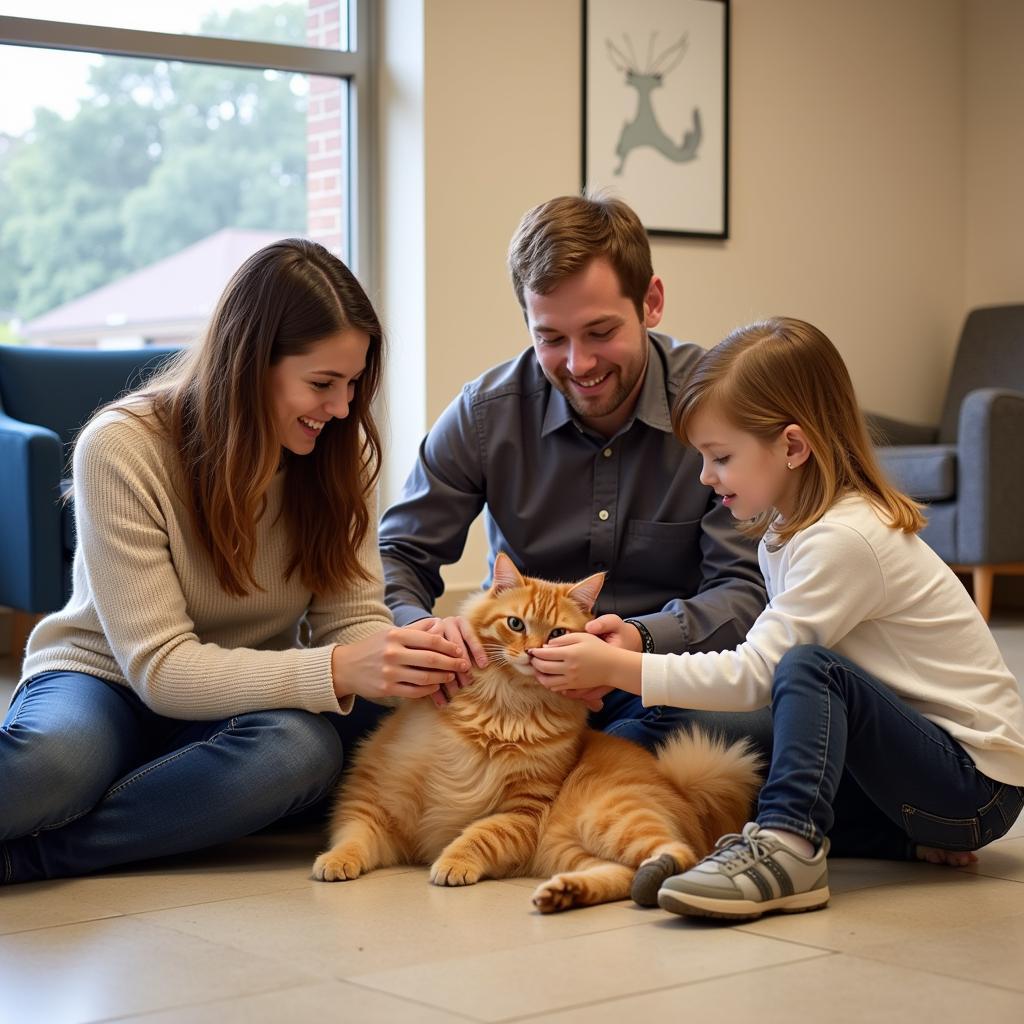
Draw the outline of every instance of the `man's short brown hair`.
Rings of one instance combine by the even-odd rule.
[[[525,312],[525,289],[547,295],[565,279],[583,270],[593,259],[602,257],[608,260],[617,274],[622,294],[632,302],[643,321],[643,304],[653,273],[649,240],[637,214],[623,201],[614,196],[560,196],[533,208],[524,215],[510,243],[508,264],[519,303]]]

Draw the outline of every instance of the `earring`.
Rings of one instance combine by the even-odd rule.
[[[791,470],[794,468],[792,462],[788,460],[787,464],[787,468]]]

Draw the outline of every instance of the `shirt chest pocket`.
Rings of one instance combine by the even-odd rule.
[[[701,551],[700,547],[701,519],[678,523],[655,522],[634,519],[627,522],[619,566],[629,579],[668,588],[681,595],[695,592],[700,580]]]

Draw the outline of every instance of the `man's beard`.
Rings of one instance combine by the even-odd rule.
[[[646,368],[646,360],[628,382],[624,381],[621,367],[609,371],[613,376],[615,386],[611,393],[598,402],[587,402],[584,395],[580,395],[570,382],[571,378],[559,376],[556,381],[556,387],[564,396],[576,415],[586,419],[598,419],[612,414],[627,400]]]

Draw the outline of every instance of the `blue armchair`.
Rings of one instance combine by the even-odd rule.
[[[82,424],[99,407],[140,384],[178,350],[173,348],[142,348],[134,350],[84,350],[0,346],[0,585],[0,604],[16,610],[17,621],[11,653],[20,658],[24,640],[25,613],[46,613],[63,607],[70,593],[70,565],[75,544],[72,509],[61,499],[68,486],[70,445]]]
[[[929,522],[921,537],[958,572],[972,574],[975,601],[986,620],[990,615],[994,575],[1001,573],[1024,574],[1024,304],[977,308],[968,315],[961,335],[939,425],[935,427],[916,426],[880,416],[869,417],[880,444],[879,454],[890,479],[903,491],[928,505]]]

